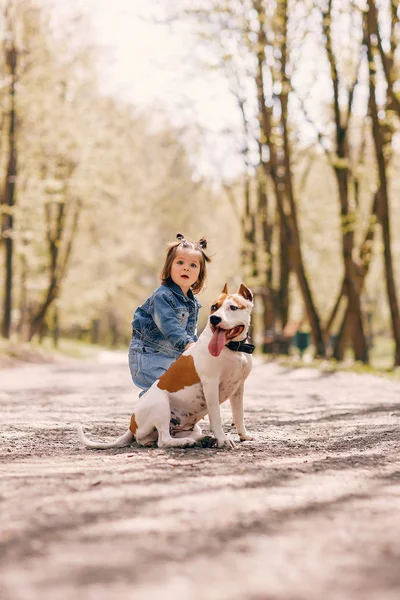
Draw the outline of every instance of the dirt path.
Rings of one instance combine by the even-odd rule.
[[[160,600],[164,599],[219,600],[331,600],[335,599],[392,600],[400,599],[400,384],[372,377],[347,374],[322,374],[311,369],[288,370],[273,363],[255,367],[247,385],[247,424],[257,439],[241,444],[232,452],[212,449],[165,450],[132,448],[116,451],[88,451],[78,447],[73,423],[78,418],[91,436],[115,437],[127,428],[134,392],[124,360],[114,361],[106,354],[100,363],[73,363],[33,366],[0,370],[0,600]],[[229,426],[229,409],[224,407],[224,421]]]

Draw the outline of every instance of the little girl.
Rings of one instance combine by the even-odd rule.
[[[205,253],[208,244],[204,238],[195,244],[186,240],[182,234],[177,234],[178,241],[168,244],[165,262],[161,274],[161,284],[145,302],[135,312],[132,324],[132,338],[129,350],[129,365],[133,382],[142,390],[141,395],[151,387],[152,383],[160,377],[179,356],[197,340],[196,331],[200,304],[194,295],[200,292],[204,286],[206,275],[206,263],[212,260]]]

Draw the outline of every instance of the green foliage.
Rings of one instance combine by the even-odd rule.
[[[158,284],[166,245],[180,230],[195,240],[206,234],[218,268],[218,286],[228,278],[237,265],[235,248],[232,244],[232,234],[235,230],[235,218],[226,213],[226,198],[196,176],[193,158],[189,156],[180,131],[175,129],[167,122],[155,124],[150,114],[141,114],[133,107],[113,98],[102,96],[96,72],[93,48],[86,46],[84,32],[77,27],[72,37],[70,27],[65,23],[65,33],[52,31],[50,14],[44,6],[33,0],[14,0],[13,27],[20,32],[19,45],[21,57],[18,80],[18,203],[14,211],[16,253],[15,257],[14,326],[23,331],[45,300],[53,276],[57,281],[56,297],[46,312],[44,326],[51,327],[53,306],[58,310],[62,329],[90,337],[94,324],[99,323],[99,337],[112,344],[118,339],[129,339],[132,312]],[[1,163],[4,169],[6,155],[4,143]],[[71,248],[70,261],[65,260]],[[7,118],[6,105],[2,115]],[[76,218],[79,226],[74,230]]]

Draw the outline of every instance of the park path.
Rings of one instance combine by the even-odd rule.
[[[246,393],[246,421],[256,440],[239,444],[234,451],[201,448],[168,450],[132,448],[109,451],[88,451],[78,446],[73,423],[78,418],[92,437],[113,438],[126,430],[136,392],[130,381],[125,358],[105,353],[98,362],[68,362],[0,370],[0,600],[173,600],[396,600],[400,599],[400,384],[371,376],[286,368],[275,363],[257,363],[248,381]],[[222,408],[226,428],[230,429],[229,406]]]

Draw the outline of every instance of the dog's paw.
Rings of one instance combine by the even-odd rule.
[[[240,440],[241,442],[246,441],[253,441],[255,440],[254,436],[251,435],[247,433],[243,434],[239,434]]]
[[[218,439],[218,444],[217,442],[218,448],[232,449],[235,448],[235,444],[233,440],[228,436],[223,437],[225,438]]]
[[[198,440],[197,441],[195,445],[197,447],[205,448],[209,448],[213,447],[217,445],[217,439],[214,437],[206,435],[207,436],[204,436]]]
[[[187,438],[183,438],[181,439],[182,447],[186,447],[185,448],[194,446],[196,444],[196,440],[193,438],[189,438],[189,437]]]

